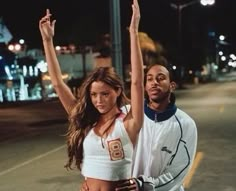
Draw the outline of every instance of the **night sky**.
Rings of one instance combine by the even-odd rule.
[[[78,45],[94,45],[102,35],[109,32],[109,4],[110,0],[25,0],[17,1],[9,0],[2,3],[0,7],[0,15],[16,40],[20,38],[24,38],[29,48],[41,48],[41,37],[38,28],[38,21],[45,13],[46,8],[50,9],[53,16],[57,21],[56,28],[55,44],[61,45],[71,43]],[[218,35],[222,34],[226,36],[226,40],[234,46],[236,43],[236,0],[216,0],[215,5],[208,7],[204,7],[199,3],[187,7],[182,10],[182,46],[187,50],[192,49],[194,53],[199,50],[209,42],[208,32],[213,31]],[[178,15],[176,9],[171,8],[170,3],[179,3],[183,4],[193,0],[139,0],[141,14],[140,31],[145,32],[155,41],[160,42],[167,49],[173,49],[178,41]],[[131,4],[132,0],[120,0],[121,11],[120,15],[121,19],[121,23],[122,43],[125,43],[128,34],[126,28],[129,24],[131,15]]]

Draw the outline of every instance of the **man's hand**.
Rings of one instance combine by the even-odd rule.
[[[139,191],[139,187],[138,183],[135,178],[130,178],[132,179],[129,179],[120,184],[116,187],[115,191]]]

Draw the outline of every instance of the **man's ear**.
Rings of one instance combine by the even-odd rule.
[[[173,80],[170,84],[170,89],[172,93],[176,88],[176,84]]]

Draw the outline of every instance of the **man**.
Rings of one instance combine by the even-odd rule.
[[[175,97],[173,91],[175,90],[176,84],[174,81],[172,68],[162,56],[160,59],[154,64],[147,66],[145,80],[145,102],[144,111],[145,115],[143,128],[141,129],[135,151],[133,163],[133,177],[137,177],[128,180],[118,188],[116,189],[117,191],[128,190],[142,190],[149,191],[153,190],[162,191],[184,191],[182,184],[193,162],[196,151],[197,143],[197,130],[195,122],[188,114],[176,107],[175,102]]]

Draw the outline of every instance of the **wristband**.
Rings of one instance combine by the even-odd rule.
[[[134,178],[134,179],[138,186],[138,191],[144,191],[144,186],[143,188],[144,184],[143,186],[143,181],[142,177],[137,177],[139,178]]]

